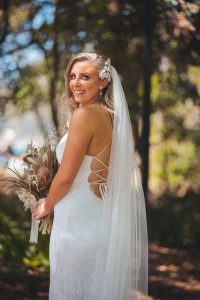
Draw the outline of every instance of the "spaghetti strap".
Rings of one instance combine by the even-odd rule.
[[[111,121],[111,125],[113,128],[113,119],[111,113],[107,110],[105,106],[101,105],[101,106],[108,114]]]
[[[107,109],[107,112],[110,118],[111,122],[111,125],[113,129],[113,119],[111,114]]]

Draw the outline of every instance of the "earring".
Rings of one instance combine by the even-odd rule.
[[[102,90],[100,88],[100,92],[99,95],[102,96]]]

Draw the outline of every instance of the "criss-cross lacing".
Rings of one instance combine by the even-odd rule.
[[[101,198],[103,198],[105,197],[107,182],[107,176],[106,178],[104,177],[100,174],[99,173],[103,171],[108,170],[108,167],[98,156],[102,154],[107,148],[110,144],[109,142],[96,156],[94,156],[92,161],[95,160],[97,160],[100,164],[103,167],[96,170],[92,170],[94,169],[90,168],[91,172],[90,173],[90,177],[93,173],[97,178],[97,179],[90,182],[89,183],[90,188],[93,193],[96,194],[93,186],[98,186],[98,190],[100,194]]]

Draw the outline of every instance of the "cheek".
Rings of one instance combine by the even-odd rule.
[[[89,83],[85,83],[85,88],[87,88],[87,90],[91,92],[93,94],[97,94],[99,90],[99,87],[96,82],[87,82]]]
[[[73,87],[72,82],[73,81],[69,81],[68,86],[71,91],[72,89],[72,85]]]

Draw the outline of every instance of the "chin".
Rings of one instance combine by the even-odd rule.
[[[77,100],[75,100],[76,103],[80,105],[84,104],[84,102]]]
[[[84,105],[88,103],[88,101],[84,101],[80,99],[75,99],[75,102],[80,105]]]
[[[79,99],[74,99],[77,104],[81,104],[83,102]]]
[[[91,104],[95,102],[93,99],[83,99],[77,98],[75,99],[74,97],[75,102],[80,105],[87,105]]]

